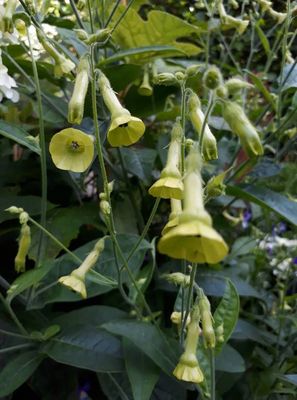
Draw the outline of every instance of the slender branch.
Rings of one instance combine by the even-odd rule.
[[[111,34],[112,33],[116,30],[117,27],[121,22],[129,10],[132,5],[134,1],[135,0],[130,0],[129,4],[127,6],[122,14],[119,18],[118,21],[117,21],[112,29],[112,30]]]
[[[108,26],[112,19],[117,9],[121,2],[121,0],[117,0],[107,20],[105,24],[105,28],[108,27]]]
[[[84,24],[83,23],[80,17],[79,13],[75,4],[73,0],[70,0],[70,4],[72,9],[74,13],[79,26],[80,26],[81,29],[85,30]]]
[[[32,65],[37,98],[38,108],[39,130],[39,137],[41,152],[40,156],[41,160],[41,173],[42,185],[41,189],[42,193],[41,200],[41,227],[46,228],[47,199],[47,175],[46,152],[45,133],[44,126],[44,122],[42,102],[41,91],[39,80],[38,72],[33,50],[32,43],[30,37],[29,31],[27,29],[27,34],[29,46],[31,54]],[[43,254],[44,236],[43,232],[41,231],[39,239],[37,255],[36,264],[38,267]]]
[[[10,303],[6,300],[2,294],[0,292],[0,299],[10,315],[12,319],[20,331],[23,335],[28,336],[28,332],[19,320],[11,307]]]
[[[22,349],[27,348],[34,346],[33,342],[32,344],[23,344],[17,345],[2,349],[0,349],[0,354],[5,354],[5,353],[17,351]]]

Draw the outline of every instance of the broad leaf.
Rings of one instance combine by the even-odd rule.
[[[194,44],[177,41],[177,38],[186,37],[194,33],[200,33],[200,28],[190,24],[175,16],[162,11],[151,10],[147,15],[147,21],[143,20],[135,10],[130,9],[120,24],[113,33],[113,40],[123,49],[132,49],[141,47],[161,45],[173,46],[177,49],[167,53],[168,57],[179,56],[181,51],[189,56],[197,54],[202,50]],[[152,54],[130,56],[129,59],[136,63],[146,63],[156,56],[153,52]],[[123,11],[123,7],[119,7],[118,11],[114,20],[116,20]]]
[[[227,186],[227,194],[233,196],[241,198],[259,205],[264,208],[268,209],[276,213],[290,222],[295,225],[297,225],[297,202],[292,201],[283,195],[272,191],[267,188],[262,186],[245,185],[243,186]]]
[[[291,64],[286,64],[283,69],[283,73],[282,74],[279,78],[278,80],[280,85],[282,85],[281,91],[282,90],[286,90],[290,88],[297,88],[297,65]]]
[[[164,335],[153,325],[149,323],[132,321],[118,321],[116,322],[111,322],[103,325],[102,327],[111,333],[122,336],[128,339],[137,347],[146,354],[149,358],[153,360],[156,365],[160,367],[163,371],[170,376],[177,363],[177,359],[179,351],[179,347],[177,342],[175,348],[171,346]]]
[[[215,312],[214,315],[215,326],[216,328],[222,324],[224,331],[223,335],[224,337],[224,343],[217,342],[216,347],[216,354],[220,353],[223,347],[226,343],[231,335],[234,329],[238,319],[240,303],[238,294],[235,287],[231,281],[227,279],[227,283],[224,295]]]
[[[12,140],[25,147],[26,147],[39,155],[40,155],[40,148],[38,142],[35,141],[34,138],[30,137],[29,133],[19,126],[15,126],[2,120],[0,122],[0,135]]]
[[[24,383],[33,373],[38,367],[44,357],[45,356],[35,351],[27,351],[10,359],[9,363],[0,371],[0,396],[1,398],[10,394]]]
[[[217,356],[215,360],[215,364],[216,370],[222,371],[230,373],[240,373],[245,371],[245,363],[243,358],[239,352],[234,349],[234,348],[227,344],[226,344],[223,349],[221,353]]]
[[[54,360],[65,364],[98,372],[119,372],[123,370],[124,364],[122,358],[122,353],[121,344],[119,340],[104,330],[90,325],[78,325],[65,328],[62,333],[49,340],[42,348],[42,352],[46,354]]]
[[[123,341],[124,354],[127,373],[130,381],[133,394],[134,400],[150,400],[152,392],[157,381],[159,377],[160,371],[158,367],[153,363],[149,357],[131,343],[128,339],[124,338]]]
[[[282,380],[290,383],[296,386],[297,386],[297,374],[288,374],[286,375],[280,376],[280,380],[281,378]]]

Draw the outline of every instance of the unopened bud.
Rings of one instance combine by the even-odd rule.
[[[213,90],[217,89],[221,84],[222,84],[223,80],[220,70],[215,66],[212,66],[208,68],[204,74],[203,79],[204,84],[208,89]]]
[[[15,207],[17,206],[12,206],[4,210],[12,214],[19,214],[23,212],[24,211],[23,208]]]
[[[227,88],[229,96],[231,94],[233,94],[243,89],[250,89],[254,87],[253,85],[239,78],[231,78],[225,82],[225,87]]]
[[[179,272],[177,272],[175,273],[167,274],[163,275],[163,279],[164,277],[167,281],[176,285],[179,285],[183,287],[188,287],[190,284],[190,276]]]
[[[27,212],[23,211],[22,213],[21,211],[19,218],[20,224],[26,224],[28,222],[29,218],[29,214]]]
[[[95,43],[101,43],[106,41],[109,37],[112,31],[110,28],[104,28],[106,29],[101,29],[94,33],[94,34],[87,36],[89,37],[85,40],[85,43],[89,45]]]
[[[220,85],[216,90],[216,94],[218,97],[222,99],[226,99],[228,96],[228,91],[225,85]]]
[[[213,326],[213,318],[211,312],[210,304],[206,296],[204,294],[203,296],[199,301],[199,308],[201,315],[202,327],[202,331],[204,340],[204,344],[206,348],[214,348],[216,343],[216,338]]]
[[[77,38],[83,41],[86,41],[89,37],[89,36],[85,30],[81,29],[76,29],[73,31],[75,31]]]
[[[175,85],[179,82],[178,81],[174,74],[170,73],[161,73],[154,76],[153,81],[154,84],[159,85],[170,86]]]
[[[175,73],[175,76],[178,81],[183,81],[185,78],[185,74],[183,72],[179,71]]]
[[[78,0],[77,4],[76,6],[79,11],[81,11],[85,8],[86,4],[86,0]]]
[[[104,215],[108,216],[109,214],[110,216],[111,208],[109,202],[107,200],[104,200],[100,201],[100,209]]]
[[[202,70],[202,64],[196,64],[189,66],[186,70],[186,76],[188,77],[192,77],[196,75],[196,74]]]
[[[26,223],[22,225],[22,226],[20,234],[18,251],[16,256],[15,259],[15,269],[18,273],[26,271],[25,270],[26,256],[27,256],[31,243],[31,233],[30,228]]]

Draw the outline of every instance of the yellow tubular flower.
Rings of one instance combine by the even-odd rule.
[[[171,205],[171,212],[169,216],[169,219],[167,223],[164,227],[161,233],[163,235],[169,231],[172,228],[178,225],[178,217],[179,215],[182,211],[182,205],[181,200],[174,199],[170,199]]]
[[[165,254],[173,258],[181,259],[185,259],[190,262],[215,264],[223,259],[228,254],[228,247],[223,239],[219,234],[212,226],[212,220],[208,212],[204,209],[203,200],[202,180],[200,175],[201,159],[197,144],[192,147],[186,161],[186,175],[184,181],[184,209],[178,218],[178,225],[172,228],[162,236],[158,244],[158,249],[160,253]]]
[[[188,326],[187,333],[185,349],[184,353],[182,354],[178,363],[176,367],[173,372],[173,374],[177,379],[189,382],[197,383],[201,383],[204,379],[203,373],[200,368],[196,354],[199,336],[200,332],[199,323],[200,316],[198,310],[194,310],[191,315],[191,320]]]
[[[258,134],[256,130],[249,120],[241,106],[234,102],[224,102],[223,112],[223,116],[226,121],[229,125],[231,129],[239,138],[242,146],[245,151],[249,157],[253,157],[263,155],[264,151]]]
[[[183,198],[183,191],[184,187],[180,171],[179,172],[181,138],[182,134],[182,129],[179,119],[174,125],[171,134],[171,141],[169,147],[166,165],[164,169],[162,170],[160,178],[150,187],[149,192],[152,196],[157,197],[165,198],[170,198],[179,200]]]
[[[67,128],[55,134],[51,139],[49,149],[52,159],[57,168],[64,170],[67,170],[75,172],[84,172],[89,167],[92,162],[94,154],[94,144],[92,139],[90,136],[79,130],[71,128]]]
[[[87,298],[87,293],[85,283],[85,276],[89,271],[96,263],[100,255],[104,249],[104,238],[98,241],[95,245],[93,249],[87,256],[83,262],[80,267],[72,271],[70,275],[60,277],[58,281],[65,286],[76,292],[80,294],[83,299]]]
[[[236,18],[233,17],[227,14],[222,0],[218,0],[218,10],[220,17],[221,21],[225,28],[230,29],[235,28],[239,35],[243,34],[247,28],[249,24],[249,21]]]
[[[204,344],[206,348],[215,348],[216,342],[216,337],[213,326],[213,318],[211,313],[211,309],[209,301],[205,295],[203,295],[201,299],[199,301],[199,307],[201,315],[202,327],[202,332],[204,340]]]
[[[68,122],[72,124],[80,124],[83,118],[84,110],[85,98],[87,93],[89,81],[89,72],[90,68],[89,61],[87,56],[82,57],[79,63],[73,92],[68,108]]]
[[[21,228],[18,250],[17,254],[15,258],[15,269],[18,273],[26,271],[25,270],[26,256],[27,256],[31,243],[31,234],[30,227],[26,224],[28,223],[24,223]]]
[[[130,112],[122,106],[110,85],[109,81],[101,71],[98,80],[99,87],[105,104],[111,114],[111,123],[107,135],[108,142],[114,147],[127,146],[131,145],[138,141],[143,135],[145,130],[145,126],[141,119],[131,116]]]
[[[138,93],[143,96],[152,96],[153,92],[153,89],[151,85],[150,86],[149,73],[146,67],[144,73],[142,82],[138,89]]]
[[[200,137],[201,136],[201,132],[205,117],[203,112],[201,108],[200,100],[196,94],[192,93],[188,101],[189,117],[191,121],[194,128]],[[203,157],[207,161],[213,160],[218,158],[217,146],[217,142],[215,137],[212,133],[210,129],[208,124],[206,124],[204,130],[202,148]]]

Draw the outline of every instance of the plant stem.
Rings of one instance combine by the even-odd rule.
[[[112,29],[111,35],[114,32],[117,27],[121,22],[129,10],[132,5],[134,1],[135,0],[130,0],[129,4],[126,7],[124,11],[117,21]]]
[[[75,4],[73,0],[70,0],[70,4],[72,9],[74,13],[79,26],[80,26],[81,29],[85,30],[84,24],[83,23],[80,17],[79,13]]]
[[[10,303],[8,302],[7,301],[1,293],[0,294],[0,299],[10,315],[12,319],[20,331],[23,335],[28,336],[28,332],[19,320],[14,312],[11,307]]]
[[[182,326],[181,333],[182,341],[183,343],[185,333],[186,323],[189,313],[190,313],[191,305],[193,297],[193,291],[197,269],[197,263],[193,264],[190,276],[190,283],[188,288],[188,292],[186,308],[184,315],[182,313]]]
[[[94,33],[94,26],[92,12],[91,5],[91,1],[89,0],[87,0],[87,2],[89,17],[90,21],[91,33]]]
[[[31,338],[25,335],[18,334],[14,332],[7,331],[3,329],[0,328],[0,333],[4,335],[14,337],[23,339],[32,340]]]
[[[117,0],[107,20],[104,27],[106,28],[106,26],[107,28],[114,15],[117,9],[121,2],[121,0]]]
[[[0,354],[4,354],[10,352],[16,351],[22,349],[32,347],[33,343],[31,344],[23,344],[17,345],[2,349],[0,349]]]
[[[30,37],[29,31],[27,29],[27,34],[29,46],[31,54],[33,72],[37,98],[38,106],[39,132],[40,146],[41,152],[40,156],[41,160],[41,173],[42,185],[41,189],[42,193],[41,200],[41,227],[46,228],[47,199],[47,175],[46,152],[45,134],[44,127],[44,122],[42,102],[41,91],[39,80],[37,67],[34,56],[33,49]],[[41,232],[38,245],[37,257],[36,262],[37,267],[39,266],[44,250],[44,235],[42,231]]]
[[[29,216],[29,221],[41,230],[55,243],[62,249],[67,253],[79,264],[83,263],[82,262],[82,260],[71,251],[61,242],[45,228],[33,219],[30,217]]]
[[[211,374],[211,400],[215,400],[216,395],[215,391],[216,387],[215,374],[215,356],[214,349],[209,349],[210,364]]]

